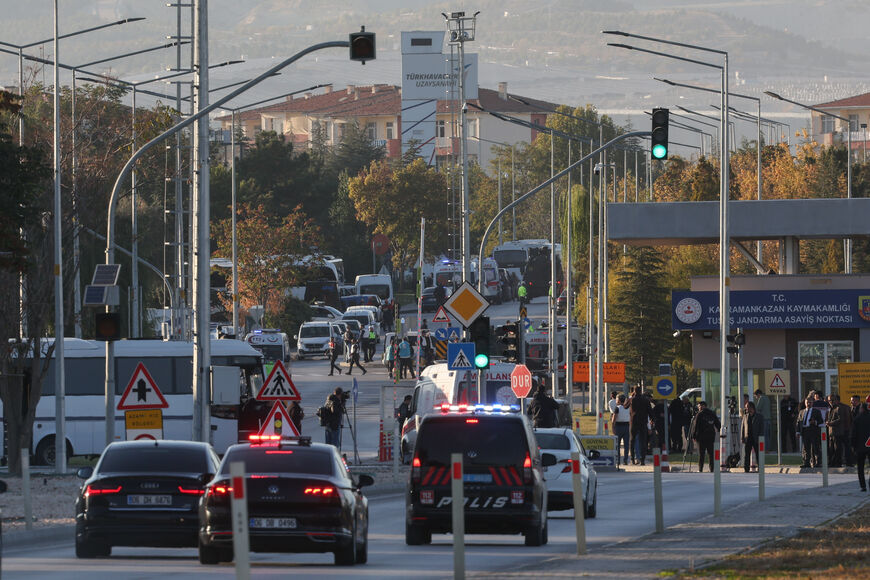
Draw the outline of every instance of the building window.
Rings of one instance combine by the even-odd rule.
[[[439,138],[446,138],[446,124],[445,120],[438,120],[436,124],[436,136]]]
[[[394,126],[393,122],[387,122],[386,125],[386,138],[387,140],[391,140],[395,138],[394,135]]]
[[[479,119],[472,119],[467,121],[468,131],[468,137],[475,138],[479,137]]]
[[[838,363],[854,362],[853,354],[854,346],[853,341],[833,341],[829,342],[798,342],[798,363],[800,379],[799,390],[799,396],[803,399],[810,390],[822,391],[825,395],[838,390]]]
[[[337,139],[335,139],[339,142],[343,139],[345,132],[345,125],[346,124],[342,123],[341,124],[337,124]]]
[[[368,122],[366,125],[366,134],[369,141],[372,142],[377,139],[377,128],[376,123],[372,122]]]
[[[858,131],[859,125],[859,116],[856,114],[849,114],[849,129],[852,133]]]
[[[835,119],[833,117],[826,115],[822,115],[821,120],[821,133],[825,134],[834,133],[834,123]]]

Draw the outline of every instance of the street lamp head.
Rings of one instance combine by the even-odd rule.
[[[783,97],[776,93],[771,91],[764,91],[764,95],[765,94],[773,98],[780,100],[784,100]]]
[[[618,35],[625,36],[629,36],[629,34],[625,32],[616,30],[604,30],[603,29],[602,34]]]
[[[617,47],[626,49],[630,50],[634,50],[636,48],[634,46],[618,43],[607,43],[608,46]]]
[[[116,24],[130,23],[145,20],[147,19],[144,17],[131,17],[133,18],[129,18],[117,21]]]
[[[664,79],[655,77],[653,77],[654,80],[665,83],[671,86],[676,86],[675,82],[668,79]]]

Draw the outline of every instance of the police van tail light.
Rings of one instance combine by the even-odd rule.
[[[527,452],[526,456],[523,463],[523,471],[524,483],[529,484],[532,482],[532,464],[530,454]]]
[[[412,481],[419,483],[421,479],[421,462],[418,456],[413,456],[411,474]]]

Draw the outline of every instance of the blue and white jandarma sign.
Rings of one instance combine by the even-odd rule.
[[[730,327],[748,329],[815,328],[870,328],[870,289],[803,291],[730,291]],[[719,328],[719,293],[712,291],[693,292],[689,291],[673,291],[672,296],[672,324],[674,329],[713,330]]]

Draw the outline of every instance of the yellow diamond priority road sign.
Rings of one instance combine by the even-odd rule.
[[[469,282],[464,282],[445,302],[444,306],[455,318],[461,325],[467,328],[472,322],[488,308],[489,303]]]

